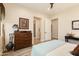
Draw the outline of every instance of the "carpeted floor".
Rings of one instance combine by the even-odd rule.
[[[3,56],[31,56],[32,47],[27,47],[29,48],[25,48],[15,51],[10,51],[3,54]]]

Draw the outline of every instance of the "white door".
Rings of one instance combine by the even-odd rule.
[[[51,39],[58,39],[58,19],[53,19],[51,22]]]
[[[52,40],[51,39],[51,21],[47,19],[45,19],[44,24],[44,41]]]
[[[40,18],[36,18],[35,16],[34,21],[34,44],[36,44],[40,42],[41,38],[41,19]]]

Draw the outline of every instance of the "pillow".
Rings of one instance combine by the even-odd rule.
[[[73,35],[74,37],[79,38],[79,35],[77,34]]]
[[[75,50],[71,51],[71,53],[72,55],[79,56],[79,45],[78,45],[73,49]]]

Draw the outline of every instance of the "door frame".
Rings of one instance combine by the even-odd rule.
[[[36,36],[35,32],[36,34],[36,24],[34,23],[36,23],[35,19],[40,20],[40,24],[42,19],[39,17],[34,16],[33,23],[33,34],[34,32],[33,36],[33,40],[34,40]],[[40,26],[40,32],[39,36],[40,34],[40,39],[39,39],[41,42],[41,24]]]
[[[52,22],[55,20],[59,21],[58,20],[58,18],[53,18],[55,19],[51,19],[51,41],[53,39],[52,36]],[[57,38],[58,40],[58,37]]]

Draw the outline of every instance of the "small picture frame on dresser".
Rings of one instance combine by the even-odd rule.
[[[25,18],[19,18],[19,29],[29,29],[29,19]]]

